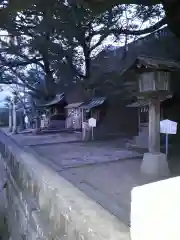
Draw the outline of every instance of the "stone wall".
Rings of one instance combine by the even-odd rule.
[[[0,134],[0,146],[1,158],[4,162],[7,175],[6,199],[8,214],[9,231],[11,235],[11,239],[16,240],[26,239],[33,240],[38,239],[43,240],[47,239],[52,240],[77,240],[75,239],[82,240],[129,240],[129,229],[116,218],[85,195],[57,173],[38,161],[34,155],[26,152],[18,147],[11,139],[4,135]]]

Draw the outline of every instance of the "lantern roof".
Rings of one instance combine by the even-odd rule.
[[[135,61],[131,67],[141,71],[141,72],[152,71],[169,71],[167,72],[174,71],[180,71],[180,62],[173,60],[169,59],[159,58],[147,56],[138,56]]]

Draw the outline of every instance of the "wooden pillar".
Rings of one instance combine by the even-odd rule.
[[[163,108],[161,106],[160,113],[160,120],[163,120],[164,118],[163,113],[164,115],[163,110]]]
[[[17,118],[16,114],[17,116],[16,111],[16,107],[15,100],[13,100],[12,110],[13,124],[13,130],[12,128],[13,133],[17,133]]]
[[[81,109],[81,127],[84,121],[84,109]]]
[[[150,99],[149,104],[149,152],[152,153],[159,153],[160,151],[160,100],[158,99]]]
[[[41,123],[40,114],[38,110],[36,112],[36,131],[39,131],[41,127]]]
[[[141,128],[140,130],[141,122],[141,114],[140,116],[141,112],[141,107],[138,107],[138,132],[140,132]]]
[[[21,131],[25,129],[24,116],[24,111],[20,111],[19,113],[20,119],[20,129]]]

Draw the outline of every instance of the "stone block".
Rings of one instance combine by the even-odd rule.
[[[135,187],[132,191],[131,195],[132,199],[131,206],[131,240],[159,240],[161,239],[166,240],[180,240],[180,230],[179,226],[180,218],[180,209],[179,205],[180,201],[180,177],[177,177],[145,185],[139,187]]]
[[[160,178],[169,177],[170,175],[170,171],[169,171],[167,159],[165,154],[161,153],[145,153],[143,157],[143,158],[141,166],[141,172],[145,174],[151,175],[155,177]]]

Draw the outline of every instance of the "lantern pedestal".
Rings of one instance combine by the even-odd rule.
[[[152,178],[160,178],[169,177],[170,175],[170,171],[169,171],[167,159],[165,154],[161,153],[153,153],[149,152],[144,154],[143,159],[141,166],[141,172],[144,174],[150,175],[154,177]]]
[[[149,144],[148,149],[149,147],[149,152],[144,154],[144,155],[141,167],[141,172],[147,174],[151,175],[158,178],[168,177],[170,174],[166,155],[162,153],[160,153],[160,99],[156,98],[151,98],[149,101]]]

